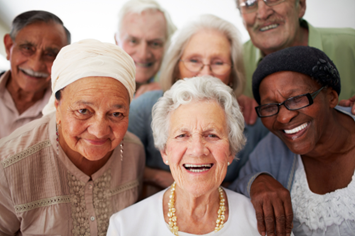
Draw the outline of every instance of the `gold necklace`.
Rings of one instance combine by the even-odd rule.
[[[178,236],[178,233],[179,229],[177,225],[177,221],[176,210],[174,206],[175,204],[175,196],[176,182],[174,182],[171,187],[168,206],[168,214],[167,214],[169,221],[169,228],[172,233],[177,236]],[[218,190],[219,191],[219,195],[220,199],[219,203],[218,216],[216,222],[216,226],[214,231],[216,232],[223,228],[224,224],[226,207],[225,209],[225,201],[222,188],[220,186]]]

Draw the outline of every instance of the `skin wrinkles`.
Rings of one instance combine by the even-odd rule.
[[[329,139],[335,136],[330,133],[334,131],[330,125],[330,120],[334,119],[331,110],[335,107],[336,102],[331,103],[334,99],[335,94],[328,89],[320,92],[314,100],[314,102],[311,106],[294,111],[289,111],[282,105],[278,114],[272,117],[262,118],[263,124],[272,132],[276,135],[295,153],[303,155],[319,156],[320,153],[323,153],[324,144],[329,143]],[[275,73],[266,77],[260,84],[261,104],[273,102],[279,103],[290,97],[312,92],[318,90],[321,86],[309,77],[300,73],[287,71]],[[305,123],[309,125],[303,130],[291,135],[285,134],[283,130],[287,129],[289,130],[299,126]]]
[[[120,39],[119,43],[115,38],[117,45],[121,46],[134,60],[136,67],[136,82],[139,84],[146,83],[151,78],[155,76],[159,69],[161,64],[165,49],[166,37],[166,22],[163,12],[148,10],[141,13],[142,14],[134,13],[128,13],[123,19],[122,28],[120,34]]]
[[[230,52],[231,48],[230,43],[228,39],[225,35],[218,31],[214,30],[201,30],[196,33],[192,36],[187,44],[181,57],[181,60],[199,59],[205,64],[209,64],[215,61],[219,61],[232,65]],[[216,75],[211,71],[209,66],[204,66],[202,70],[197,73],[189,71],[182,62],[179,62],[178,67],[178,73],[177,78],[189,78],[197,76],[210,75],[214,76],[218,78],[227,85],[231,82],[231,78],[232,74],[231,72],[231,68],[223,75]]]
[[[217,190],[226,175],[227,169],[227,162],[232,162],[234,157],[229,151],[228,131],[225,114],[223,109],[216,101],[193,101],[189,103],[182,105],[170,114],[170,121],[169,134],[165,150],[161,151],[162,156],[164,161],[168,159],[172,174],[177,184],[176,189],[176,195],[177,197],[175,205],[179,222],[186,227],[179,230],[186,232],[203,234],[214,230],[218,207],[219,197]],[[185,169],[184,164],[212,164],[213,166],[208,171],[197,173],[190,172]],[[170,191],[167,191],[164,196],[165,201],[168,202]],[[166,203],[163,207],[167,207]],[[190,226],[194,223],[194,227]]]
[[[263,1],[258,1],[258,11],[251,13],[241,13],[245,27],[247,30],[254,45],[262,51],[264,56],[287,47],[299,45],[308,45],[308,30],[299,26],[299,19],[302,18],[305,13],[306,7],[306,0],[299,0],[298,4],[296,0],[289,0],[271,7],[267,6]],[[270,25],[270,29],[262,28]]]
[[[50,76],[52,63],[60,49],[67,44],[66,35],[62,25],[55,23],[35,22],[25,27],[19,31],[14,41],[12,40],[9,34],[5,35],[4,42],[8,60],[10,61],[11,67],[11,75],[10,80],[6,86],[11,95],[14,100],[16,107],[20,114],[26,110],[37,101],[42,99],[46,89],[50,86]],[[47,75],[46,78],[34,76],[33,72],[40,72]],[[26,73],[23,69],[27,71]]]
[[[75,165],[85,173],[90,175],[103,166],[111,155],[114,148],[118,146],[125,134],[128,127],[129,101],[128,91],[120,82],[114,79],[106,77],[87,77],[76,81],[62,90],[62,97],[59,103],[56,99],[55,105],[57,110],[56,114],[59,134],[59,142],[63,150]]]

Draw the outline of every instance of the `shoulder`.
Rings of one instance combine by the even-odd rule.
[[[144,147],[142,143],[138,137],[134,134],[128,131],[127,131],[124,137],[124,144],[126,144],[132,146],[139,147],[143,148]]]
[[[258,144],[254,150],[253,153],[259,153],[265,156],[265,155],[270,154],[268,155],[278,154],[278,156],[281,156],[286,153],[291,152],[285,144],[275,135],[271,132],[269,132]]]
[[[257,223],[254,208],[249,198],[248,198],[243,195],[227,189],[225,189],[228,197],[229,211],[229,219],[233,224],[232,228],[237,231],[241,233],[240,235],[259,235],[257,229]]]
[[[153,235],[152,232],[156,232],[157,233],[163,230],[165,226],[165,222],[163,218],[162,207],[162,200],[165,190],[164,190],[152,196],[139,202],[124,209],[112,215],[110,219],[110,223],[107,235],[142,235],[144,234],[149,235]],[[141,222],[140,223],[146,227],[137,227],[137,222]],[[163,235],[161,234],[154,234],[157,235]]]
[[[344,114],[349,116],[354,119],[355,122],[355,116],[353,113],[352,115],[351,109],[353,108],[349,107],[345,107],[337,105],[335,108],[335,110],[340,111],[338,112],[344,113]]]
[[[12,133],[8,136],[0,139],[0,160],[2,163],[10,161],[15,158],[16,159],[21,159],[36,153],[44,148],[51,146],[49,139],[49,131],[48,133],[49,126],[49,122],[52,116],[49,115],[33,121],[17,129]]]

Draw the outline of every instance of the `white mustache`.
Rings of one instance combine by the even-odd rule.
[[[20,68],[20,70],[21,70],[27,74],[34,77],[39,77],[46,78],[50,75],[49,74],[41,72],[37,72],[30,69]]]

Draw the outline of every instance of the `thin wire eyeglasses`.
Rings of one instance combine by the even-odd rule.
[[[242,13],[251,13],[257,11],[258,7],[258,1],[260,0],[245,0],[239,4],[240,9]],[[273,6],[277,5],[287,0],[262,0],[266,5],[270,7]]]
[[[233,66],[222,62],[216,63],[205,64],[200,61],[196,60],[184,60],[180,59],[182,60],[178,60],[184,64],[185,68],[191,72],[196,73],[200,72],[203,68],[205,66],[209,66],[209,67],[213,74],[218,75],[223,75],[227,73],[228,71],[228,70]]]
[[[289,110],[292,111],[301,109],[309,106],[313,104],[313,99],[320,93],[322,89],[326,87],[325,85],[318,90],[312,93],[309,93],[300,95],[286,99],[284,102],[280,103],[273,103],[262,105],[255,107],[256,112],[257,114],[260,118],[269,117],[278,114],[280,109],[280,106],[283,105]]]

